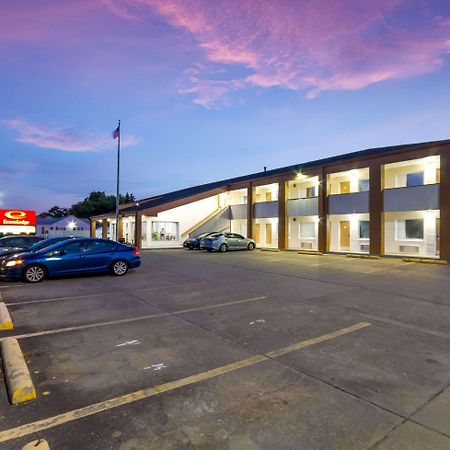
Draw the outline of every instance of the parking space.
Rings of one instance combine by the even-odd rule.
[[[312,256],[286,252],[236,252],[222,254],[175,250],[142,253],[142,267],[123,277],[97,276],[49,280],[34,286],[12,281],[0,283],[0,290],[14,322],[14,330],[2,331],[0,337],[17,336],[37,390],[37,400],[14,406],[9,405],[5,385],[0,388],[0,448],[15,449],[36,438],[46,438],[51,448],[120,449],[325,449],[415,448],[436,450],[450,448],[449,408],[450,376],[450,299],[446,293],[450,285],[450,269],[446,266],[405,263],[397,259],[364,260],[333,256]]]

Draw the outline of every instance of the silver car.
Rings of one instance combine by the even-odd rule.
[[[234,233],[224,232],[226,233],[217,233],[202,239],[201,248],[205,249],[210,252],[214,250],[216,251],[225,252],[229,250],[254,250],[256,245],[254,240],[244,237],[240,234]]]

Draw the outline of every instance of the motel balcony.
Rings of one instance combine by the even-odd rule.
[[[439,210],[439,192],[440,188],[439,184],[426,184],[428,185],[423,185],[407,187],[387,189],[384,190],[384,212],[410,211],[414,211]]]
[[[278,218],[278,201],[272,201],[268,202],[262,202],[256,203],[253,205],[254,209],[254,218]]]
[[[361,192],[356,192],[350,193],[329,195],[328,200],[328,214],[346,214],[369,213],[369,191],[363,191]]]
[[[314,216],[318,216],[318,197],[311,197],[308,198],[289,199],[287,203],[288,217]]]

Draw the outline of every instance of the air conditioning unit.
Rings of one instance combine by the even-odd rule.
[[[420,250],[420,248],[419,246],[411,245],[400,245],[399,248],[400,253],[406,253],[411,254],[416,253],[418,254]]]
[[[314,247],[313,246],[312,242],[301,242],[301,245],[300,245],[302,249],[306,249],[310,250]]]
[[[361,244],[360,249],[361,252],[369,252],[370,250],[370,245],[368,244]]]

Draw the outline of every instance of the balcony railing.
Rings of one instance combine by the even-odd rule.
[[[365,213],[369,212],[369,191],[360,192],[352,193],[331,195],[328,197],[329,205],[329,214],[342,214]]]
[[[439,184],[431,184],[426,185],[389,189],[384,190],[384,212],[409,211],[439,210]]]
[[[292,199],[288,200],[288,217],[303,216],[313,216],[318,215],[318,197],[312,197],[310,198]]]
[[[247,205],[246,203],[244,204],[239,204],[231,205],[230,207],[231,211],[230,218],[232,220],[247,219]]]
[[[274,218],[278,217],[278,201],[274,201],[270,202],[259,202],[254,204],[254,217],[257,218]]]

